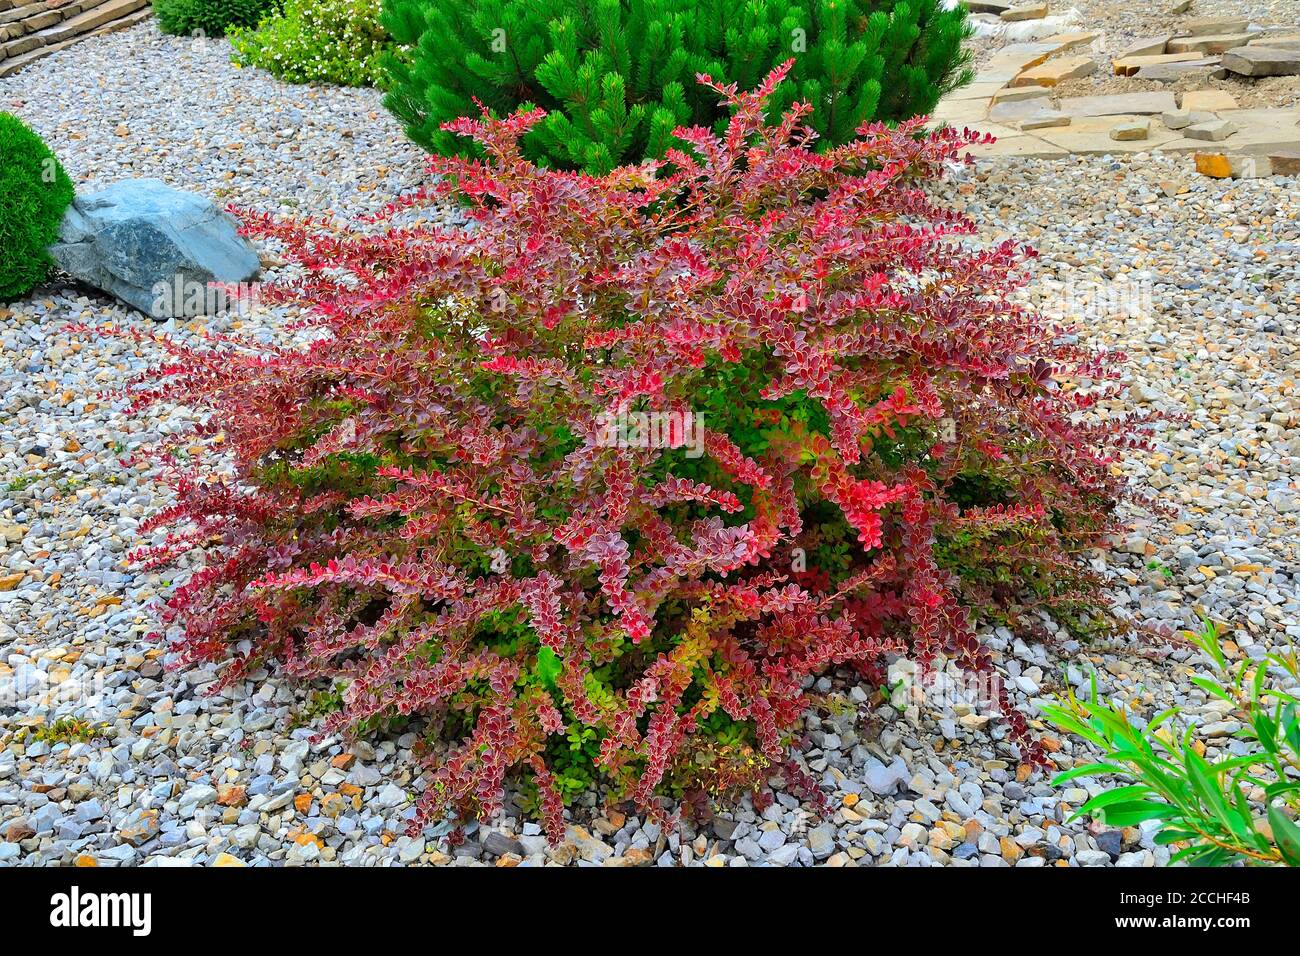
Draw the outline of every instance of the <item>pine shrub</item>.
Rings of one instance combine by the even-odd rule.
[[[46,249],[56,241],[63,215],[74,197],[73,185],[57,159],[42,139],[15,116],[0,111],[0,251],[0,302],[22,298],[47,277],[53,263]]]
[[[402,50],[390,59],[387,105],[417,143],[436,154],[466,152],[470,144],[440,128],[445,121],[476,113],[475,100],[504,115],[519,107],[542,106],[549,114],[525,139],[526,155],[547,165],[603,173],[618,165],[663,155],[678,124],[725,124],[718,102],[693,82],[698,72],[751,89],[776,66],[792,56],[796,64],[770,105],[773,117],[797,99],[815,107],[808,120],[826,146],[847,142],[862,121],[902,119],[930,111],[943,93],[969,79],[962,42],[968,34],[965,7],[943,10],[939,0],[558,0],[385,0],[384,23]]]
[[[1142,438],[1144,418],[1099,412],[1121,390],[1109,361],[1009,298],[1029,250],[1014,241],[978,245],[973,222],[934,203],[924,190],[979,134],[946,129],[923,136],[920,120],[862,126],[861,138],[819,155],[799,129],[811,112],[797,106],[772,125],[764,105],[786,74],[781,68],[751,94],[708,84],[733,114],[722,137],[703,127],[674,131],[691,151],[599,178],[538,168],[521,158],[519,140],[545,119],[541,111],[453,121],[450,131],[476,139],[486,159],[434,158],[435,185],[358,228],[246,214],[245,231],[283,246],[303,277],[267,295],[308,309],[301,342],[271,348],[251,336],[200,345],[171,344],[168,364],[137,382],[136,406],[180,403],[202,412],[197,432],[173,436],[176,504],[147,522],[155,544],[137,557],[155,567],[204,559],[162,614],[179,662],[220,662],[224,687],[277,660],[290,675],[343,687],[323,732],[408,728],[420,732],[427,777],[413,828],[449,813],[489,814],[501,805],[508,775],[517,772],[553,839],[561,835],[564,800],[598,782],[656,814],[666,797],[709,798],[760,790],[775,773],[797,786],[811,783],[790,756],[807,680],[835,665],[879,678],[887,654],[954,662],[987,678],[994,664],[975,627],[975,610],[1094,600],[1098,582],[1076,563],[1081,550],[1105,543],[1123,486],[1114,463]],[[468,206],[473,228],[382,225],[389,214],[454,197]],[[1022,717],[999,692],[994,699],[1027,760],[1043,760]]]
[[[236,28],[255,27],[262,18],[275,12],[280,6],[279,0],[154,0],[153,5],[162,32],[180,36],[196,36],[219,37]]]
[[[281,79],[295,83],[325,83],[350,86],[368,86],[376,84],[382,75],[379,56],[390,46],[387,34],[379,21],[381,0],[284,0],[282,12],[265,20],[255,29],[233,31],[231,38],[236,63],[264,68]]]

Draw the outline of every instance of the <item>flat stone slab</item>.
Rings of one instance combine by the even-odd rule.
[[[1012,87],[1035,86],[1054,87],[1065,80],[1086,76],[1096,71],[1096,63],[1091,57],[1081,56],[1073,56],[1049,61],[1038,66],[1025,70],[1011,81]]]
[[[1052,93],[1049,88],[1033,86],[1016,88],[1005,87],[996,92],[992,98],[992,105],[1036,99],[1050,99]]]
[[[1037,2],[1012,7],[1002,11],[999,15],[1002,20],[1008,22],[1018,22],[1045,18],[1048,11],[1048,4],[1044,2]]]
[[[1167,45],[1173,38],[1172,34],[1164,34],[1134,41],[1118,53],[1117,59],[1125,59],[1131,57],[1165,54]]]
[[[987,62],[981,74],[986,70],[1001,72],[1009,69],[1016,73],[1043,63],[1051,56],[1066,49],[1061,43],[1042,40],[1011,43],[996,51]]]
[[[1142,68],[1166,64],[1186,62],[1203,59],[1201,54],[1193,52],[1178,52],[1126,57],[1112,61],[1112,69],[1114,74],[1120,76],[1131,76],[1137,73]]]
[[[1010,0],[963,0],[964,4],[970,12],[997,15],[1013,6]]]
[[[1188,74],[1203,70],[1218,69],[1221,65],[1221,57],[1215,56],[1182,62],[1158,64],[1142,67],[1135,75],[1140,79],[1168,83],[1173,83],[1178,81]]]
[[[1300,176],[1300,150],[1270,152],[1269,158],[1274,175],[1293,176]]]
[[[1199,111],[1216,112],[1224,110],[1234,110],[1239,108],[1239,104],[1230,92],[1215,89],[1209,90],[1188,91],[1182,94],[1180,108],[1187,111]]]
[[[1173,53],[1193,52],[1205,55],[1222,54],[1229,50],[1246,45],[1253,35],[1248,33],[1222,35],[1209,35],[1193,37],[1175,38],[1168,45],[1168,52]]]
[[[1036,134],[1023,134],[1013,137],[1003,137],[992,145],[971,150],[970,155],[979,158],[993,158],[1004,157],[1046,159],[1062,159],[1070,155],[1070,151],[1047,141]]]
[[[1036,135],[1027,134],[1008,126],[989,122],[985,122],[971,127],[978,132],[991,134],[997,138],[995,143],[971,147],[966,151],[972,156],[978,158],[1017,157],[1053,159],[1063,158],[1068,154],[1068,150],[1048,142]]]
[[[1146,91],[1131,93],[1063,98],[1060,103],[1060,110],[1076,117],[1092,117],[1128,114],[1133,115],[1150,115],[1177,111],[1177,104],[1173,92]]]
[[[1049,99],[1041,98],[996,103],[988,110],[988,118],[992,121],[1005,124],[1016,124],[1028,118],[1048,112],[1057,112],[1050,108]]]
[[[1246,45],[1259,46],[1264,46],[1276,49],[1300,50],[1300,33],[1289,33],[1270,36],[1257,36]]]
[[[1063,52],[1093,43],[1102,34],[1097,31],[1082,31],[1078,32],[1058,34],[1045,38],[1041,42],[1057,45],[1057,52]]]
[[[1037,131],[1033,134],[1073,154],[1084,155],[1116,154],[1149,151],[1163,144],[1181,138],[1181,134],[1171,132],[1161,127],[1148,127],[1147,139],[1120,142],[1111,138],[1111,130],[1126,124],[1143,121],[1144,117],[1132,116],[1116,117],[1091,117],[1075,118],[1069,127]]]
[[[1054,110],[1045,110],[1029,115],[1017,124],[1020,130],[1027,131],[1068,126],[1072,123],[1072,118],[1067,114]]]
[[[1249,20],[1245,18],[1196,18],[1188,20],[1179,28],[1175,30],[1175,37],[1193,37],[1197,36],[1230,34],[1244,32],[1249,24]]]
[[[1282,151],[1300,149],[1300,126],[1296,126],[1300,114],[1294,109],[1276,108],[1234,110],[1228,117],[1238,127],[1238,131],[1219,145],[1219,151],[1230,150],[1236,153],[1266,154],[1272,151]],[[1175,134],[1178,138],[1161,145],[1160,152],[1177,153],[1204,151],[1206,142]]]
[[[1223,68],[1241,75],[1256,77],[1265,76],[1300,75],[1300,50],[1291,50],[1252,45],[1238,48],[1224,54],[1222,60]]]
[[[970,100],[981,99],[986,100],[995,96],[1005,86],[1003,81],[976,81],[958,89],[944,97],[945,100]]]
[[[983,121],[988,113],[988,102],[983,100],[951,100],[946,98],[935,107],[931,114],[931,119],[937,123],[945,123],[956,127],[960,127]]]

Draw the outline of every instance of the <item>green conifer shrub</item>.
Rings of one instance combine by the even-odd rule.
[[[52,264],[46,248],[55,241],[64,212],[74,197],[74,188],[68,176],[46,144],[17,117],[0,111],[0,252],[0,303],[23,297],[48,276]]]
[[[550,166],[602,173],[618,165],[663,156],[678,125],[711,125],[720,131],[725,118],[718,104],[695,80],[697,73],[750,89],[779,64],[793,57],[795,67],[771,100],[769,115],[776,116],[797,99],[814,105],[810,123],[825,146],[847,142],[863,121],[895,120],[930,111],[941,95],[971,79],[961,42],[970,34],[964,6],[944,10],[937,0],[512,0],[384,0],[383,22],[400,49],[385,62],[390,81],[386,104],[418,144],[438,154],[462,153],[471,147],[440,127],[457,116],[477,114],[476,99],[502,116],[521,106],[542,106],[550,115],[531,132],[524,145],[530,158]]]
[[[212,37],[224,36],[229,30],[242,27],[256,27],[261,19],[279,9],[280,0],[154,0],[153,6],[162,32],[180,36],[202,35]]]

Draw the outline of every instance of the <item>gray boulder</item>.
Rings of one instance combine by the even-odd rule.
[[[259,259],[251,244],[237,233],[234,219],[203,197],[173,189],[157,179],[124,180],[96,193],[77,197],[64,216],[57,242],[49,251],[60,268],[77,279],[109,293],[154,319],[205,314],[232,308],[232,294],[210,287],[210,283],[249,283],[259,271]]]

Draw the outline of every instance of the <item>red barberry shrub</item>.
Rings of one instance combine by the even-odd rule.
[[[1082,600],[1092,582],[1075,568],[1077,552],[1102,540],[1122,486],[1111,468],[1139,420],[1102,421],[1095,403],[1118,388],[1105,356],[1093,354],[1010,299],[1026,249],[1012,241],[979,249],[971,221],[935,205],[924,189],[977,135],[946,130],[923,135],[921,120],[863,127],[858,141],[818,154],[795,106],[777,126],[764,123],[763,101],[784,73],[779,69],[755,92],[715,87],[735,113],[726,135],[679,129],[693,153],[599,177],[537,169],[521,158],[518,142],[541,112],[448,124],[482,144],[486,160],[433,159],[440,182],[402,208],[458,197],[472,221],[469,229],[395,226],[397,207],[362,228],[246,215],[247,233],[280,240],[305,276],[269,294],[311,308],[310,335],[293,347],[230,338],[174,349],[174,360],[140,385],[136,403],[180,402],[204,412],[197,442],[223,435],[213,467],[185,462],[174,505],[151,522],[173,531],[146,559],[164,564],[199,549],[206,561],[164,609],[182,662],[223,662],[226,685],[273,659],[294,676],[343,680],[347,691],[325,730],[363,730],[400,718],[424,728],[428,776],[416,825],[448,813],[488,814],[500,805],[507,774],[521,772],[553,837],[562,831],[562,803],[598,773],[614,793],[656,813],[666,795],[756,788],[771,774],[800,772],[787,758],[806,680],[837,663],[872,668],[889,654],[952,659],[977,672],[993,667],[972,623],[972,610],[999,602]],[[671,422],[659,440],[610,440],[610,420],[644,413]]]

